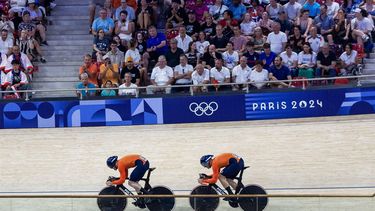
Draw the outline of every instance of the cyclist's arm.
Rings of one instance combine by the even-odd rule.
[[[119,185],[123,184],[125,181],[127,177],[127,169],[125,168],[119,168],[120,176],[120,178],[119,179],[112,182],[112,184]]]
[[[203,182],[210,184],[215,184],[217,181],[219,176],[220,168],[216,166],[212,166],[213,172],[212,177],[208,179],[204,179]]]

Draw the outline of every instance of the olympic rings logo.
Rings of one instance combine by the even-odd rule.
[[[189,107],[190,111],[194,113],[197,116],[201,116],[203,115],[210,116],[216,111],[217,111],[219,107],[217,103],[216,102],[212,102],[208,103],[204,102],[198,103],[194,102],[189,105]]]

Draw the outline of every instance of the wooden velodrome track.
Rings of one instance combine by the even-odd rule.
[[[150,160],[151,166],[157,167],[151,178],[151,184],[164,184],[180,194],[186,193],[197,185],[197,177],[199,172],[207,172],[199,164],[200,155],[211,153],[234,152],[244,158],[246,164],[252,167],[244,174],[244,183],[253,183],[261,185],[270,193],[375,193],[375,116],[371,115],[357,116],[261,121],[191,124],[84,128],[34,129],[0,130],[0,194],[14,192],[19,194],[32,193],[81,193],[85,191],[95,194],[103,187],[106,179],[110,175],[118,175],[115,171],[108,169],[105,164],[106,158],[111,155],[123,155],[129,153],[140,153]],[[267,210],[375,210],[375,198],[291,198],[271,198]],[[0,210],[98,210],[94,199],[0,199]],[[179,199],[174,210],[190,210],[187,199]],[[218,210],[234,210],[222,201]],[[129,204],[127,210],[138,210]]]

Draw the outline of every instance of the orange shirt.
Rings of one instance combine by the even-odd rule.
[[[114,71],[111,71],[109,68],[103,77],[102,75],[102,81],[104,85],[108,79],[109,80],[113,83],[111,84],[117,84],[118,86],[119,81],[119,72],[118,64],[112,64]],[[105,64],[102,64],[100,67],[100,73],[103,75],[106,69],[106,68]],[[117,74],[116,76],[115,73],[114,73],[115,71]]]
[[[119,179],[112,182],[114,184],[118,185],[123,184],[128,176],[128,169],[131,168],[135,167],[135,161],[140,160],[141,160],[145,163],[147,160],[143,157],[139,155],[135,154],[129,154],[131,155],[127,155],[118,160],[117,166],[118,164],[118,170],[120,173],[120,177]]]
[[[137,8],[137,4],[136,0],[127,0],[126,2],[128,6],[132,7],[135,11]],[[113,0],[112,4],[113,8],[117,9],[121,4],[121,0]]]
[[[235,158],[238,161],[242,158],[232,153],[222,153],[224,154],[220,154],[214,157],[211,162],[212,162],[211,167],[213,171],[212,178],[206,179],[203,180],[203,182],[211,184],[213,184],[217,182],[220,173],[220,169],[229,165],[229,161],[231,158]]]
[[[98,86],[98,77],[99,73],[97,65],[93,63],[93,65],[92,63],[88,69],[87,67],[87,71],[90,73],[89,76],[88,81],[91,83],[96,84],[94,85]],[[79,70],[79,74],[85,73],[84,72],[83,66],[81,66]],[[93,76],[90,76],[91,75]]]

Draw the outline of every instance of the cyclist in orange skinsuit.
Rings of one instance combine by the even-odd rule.
[[[140,155],[135,154],[131,154],[125,156],[120,159],[119,160],[117,156],[112,156],[107,159],[107,166],[112,169],[117,170],[120,172],[120,178],[117,180],[112,181],[108,181],[108,185],[118,185],[123,184],[128,176],[128,169],[130,168],[134,168],[134,169],[130,175],[128,184],[135,189],[138,194],[147,194],[148,192],[142,188],[142,186],[138,183],[142,178],[149,168],[149,164],[148,160]]]
[[[208,168],[212,167],[213,173],[210,178],[204,179],[200,179],[197,181],[201,184],[212,184],[216,183],[218,179],[221,183],[223,187],[227,190],[228,194],[233,194],[231,187],[236,191],[237,183],[233,181],[237,175],[244,167],[244,162],[242,158],[235,154],[231,153],[224,153],[216,156],[210,155],[206,155],[202,156],[200,161],[202,166]],[[221,168],[225,168],[221,172],[220,171]]]

